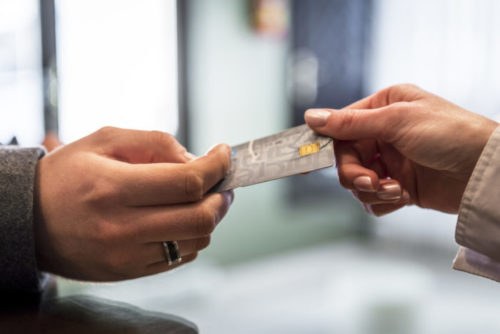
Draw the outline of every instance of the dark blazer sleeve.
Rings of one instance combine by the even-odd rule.
[[[21,148],[13,146],[0,146],[0,291],[2,295],[6,293],[36,293],[41,291],[43,276],[37,269],[35,253],[33,226],[33,203],[35,174],[37,162],[45,153],[44,148]]]

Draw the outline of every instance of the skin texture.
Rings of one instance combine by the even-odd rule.
[[[218,145],[202,157],[194,158],[170,135],[162,132],[127,130],[107,127],[100,130],[80,140],[57,149],[41,159],[37,167],[35,205],[35,237],[38,266],[42,270],[70,278],[92,281],[113,281],[138,277],[157,273],[174,268],[179,265],[167,266],[160,242],[171,240],[178,241],[183,263],[189,262],[196,258],[198,251],[208,246],[211,233],[226,213],[233,200],[233,193],[206,194],[208,190],[224,177],[230,165],[230,148],[226,145]]]
[[[498,123],[463,109],[439,97],[412,85],[397,85],[380,91],[341,110],[325,109],[307,110],[305,117],[306,121],[313,130],[336,139],[335,147],[339,178],[342,185],[353,192],[354,196],[359,199],[367,211],[378,216],[392,212],[406,205],[412,204],[449,213],[457,213],[467,183],[485,145]]]

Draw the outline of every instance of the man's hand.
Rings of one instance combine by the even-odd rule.
[[[308,110],[305,115],[306,121],[313,130],[336,139],[335,147],[339,178],[342,185],[348,189],[364,204],[366,209],[376,215],[382,215],[398,209],[408,204],[415,204],[421,207],[430,208],[449,213],[457,213],[463,193],[477,161],[490,136],[498,124],[491,120],[463,109],[439,97],[411,85],[397,85],[381,91],[340,110],[324,109]]]
[[[183,263],[191,261],[196,257],[198,252],[209,244],[211,232],[226,213],[233,199],[233,192],[206,195],[209,189],[225,176],[230,164],[230,147],[220,144],[202,157],[195,159],[170,135],[165,133],[104,128],[86,137],[59,149],[41,159],[37,167],[35,235],[38,266],[42,270],[75,279],[95,281],[111,281],[132,278],[157,273],[173,268],[166,264],[161,241],[178,241]]]

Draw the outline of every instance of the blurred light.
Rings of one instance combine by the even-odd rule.
[[[39,144],[43,135],[43,120],[41,63],[40,44],[40,28],[38,10],[38,0],[0,0],[0,113],[2,117],[0,124],[0,142],[7,143],[14,134],[19,139],[19,143],[26,146]]]
[[[292,84],[293,90],[293,96],[297,106],[304,107],[312,105],[316,100],[318,93],[318,81],[319,61],[312,51],[304,49],[298,49],[293,55],[291,72],[293,76]]]
[[[56,1],[57,17],[58,57],[60,81],[60,136],[65,143],[74,140],[107,125],[129,128],[153,130],[160,130],[175,134],[178,127],[176,1],[148,0],[111,0],[107,1],[87,0]]]

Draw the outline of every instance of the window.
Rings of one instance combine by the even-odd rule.
[[[0,142],[5,143],[9,142],[12,137],[16,135],[21,145],[35,145],[40,143],[43,137],[43,111],[41,60],[40,45],[40,29],[38,5],[38,0],[0,0],[0,113],[1,117],[0,126]]]
[[[179,126],[178,107],[177,37],[176,0],[150,0],[79,0],[63,1],[56,1],[56,16],[59,83],[59,133],[63,142],[73,141],[92,132],[105,125],[109,125],[127,128],[163,130],[176,135]]]
[[[366,44],[371,26],[372,0],[342,0],[338,1],[324,0],[295,0],[291,2],[292,16],[292,61],[291,75],[293,91],[293,101],[292,105],[294,125],[304,124],[304,111],[309,108],[320,107],[340,108],[364,97]],[[326,169],[313,174],[306,178],[300,177],[294,177],[290,179],[290,197],[292,201],[322,200],[326,202],[338,201],[340,197],[345,196],[345,192],[341,191],[334,192],[333,189],[339,188],[336,174],[330,169]]]
[[[476,1],[472,0],[455,1],[451,0],[442,1],[426,0],[414,1],[382,0],[376,2],[374,9],[374,24],[371,35],[371,49],[368,74],[366,78],[367,93],[374,92],[387,86],[403,82],[414,83],[467,109],[495,119],[500,112],[500,66],[498,60],[500,56],[500,23],[498,19],[500,12],[500,3],[495,0]],[[445,245],[454,251],[456,247],[453,242],[456,216],[410,207],[382,218],[383,224],[376,224],[376,233],[397,240],[413,241],[418,240],[441,247]]]

